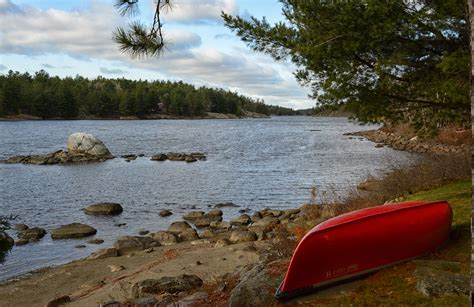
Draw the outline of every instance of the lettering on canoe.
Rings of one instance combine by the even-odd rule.
[[[335,269],[331,270],[326,272],[326,278],[331,278],[347,274],[358,270],[359,266],[358,264],[350,264],[350,265]]]

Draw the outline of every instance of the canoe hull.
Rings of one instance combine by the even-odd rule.
[[[300,242],[293,255],[285,279],[274,296],[278,299],[284,299],[300,295],[305,292],[329,286],[365,275],[388,266],[421,256],[439,248],[450,236],[452,217],[452,210],[447,202],[412,202],[386,205],[354,211],[331,219],[314,227]]]

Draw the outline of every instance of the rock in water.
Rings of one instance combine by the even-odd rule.
[[[46,230],[42,228],[36,227],[32,228],[30,228],[23,231],[18,234],[18,237],[22,239],[27,239],[38,240],[45,236],[46,232]]]
[[[64,225],[51,231],[51,235],[52,239],[61,239],[78,238],[85,237],[93,235],[97,233],[96,229],[90,226],[84,224],[76,223]]]
[[[67,142],[68,151],[72,154],[85,154],[95,156],[111,156],[110,152],[103,142],[90,134],[82,133],[75,133],[70,135]]]
[[[0,250],[8,249],[12,247],[14,243],[13,237],[12,239],[9,235],[2,231],[0,231]]]
[[[84,211],[88,214],[95,215],[115,215],[119,214],[123,212],[123,209],[121,205],[117,203],[96,203],[98,204],[94,204],[87,206]]]

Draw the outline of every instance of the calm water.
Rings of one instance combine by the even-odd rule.
[[[344,118],[280,117],[269,119],[217,120],[100,121],[36,121],[0,122],[0,160],[14,155],[47,153],[65,147],[67,137],[74,132],[87,132],[101,138],[115,156],[131,153],[147,155],[129,163],[120,158],[99,164],[42,166],[30,165],[0,165],[0,214],[19,215],[17,222],[49,229],[68,223],[79,222],[88,224],[99,230],[96,236],[106,241],[100,246],[85,244],[85,240],[68,240],[52,241],[48,235],[39,242],[13,248],[0,268],[0,280],[46,266],[62,263],[85,256],[98,249],[111,245],[114,239],[121,235],[137,234],[140,229],[155,231],[164,228],[193,207],[206,210],[210,205],[222,202],[234,202],[242,207],[257,210],[265,207],[280,208],[296,207],[310,200],[310,188],[315,185],[319,191],[335,190],[343,194],[346,188],[355,185],[369,174],[381,174],[394,164],[405,163],[413,159],[410,154],[385,148],[375,148],[372,142],[346,137],[342,133],[375,128],[357,125]],[[202,151],[208,154],[208,160],[194,163],[149,161],[149,155],[167,151],[188,152]],[[117,217],[95,217],[86,215],[80,210],[90,203],[102,201],[120,202],[124,208],[124,213]],[[225,220],[238,215],[238,208],[224,209]],[[171,209],[174,214],[167,218],[159,218],[158,211],[163,208]],[[73,247],[84,243],[87,248],[79,249]],[[118,223],[127,223],[121,227],[113,226]],[[16,232],[9,233],[16,237]]]

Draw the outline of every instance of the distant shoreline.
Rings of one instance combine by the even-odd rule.
[[[181,116],[162,114],[155,114],[149,115],[142,117],[131,116],[111,117],[102,117],[92,116],[69,118],[44,118],[36,116],[26,114],[22,114],[11,116],[0,117],[0,121],[25,121],[30,120],[34,121],[51,120],[163,120],[161,119],[179,120],[184,119],[182,120],[190,119],[194,120],[199,119],[234,119],[257,118],[270,118],[275,115],[267,115],[259,113],[251,112],[246,112],[243,116],[238,116],[234,114],[224,113],[215,113],[207,112],[207,115],[194,117],[188,116]]]

